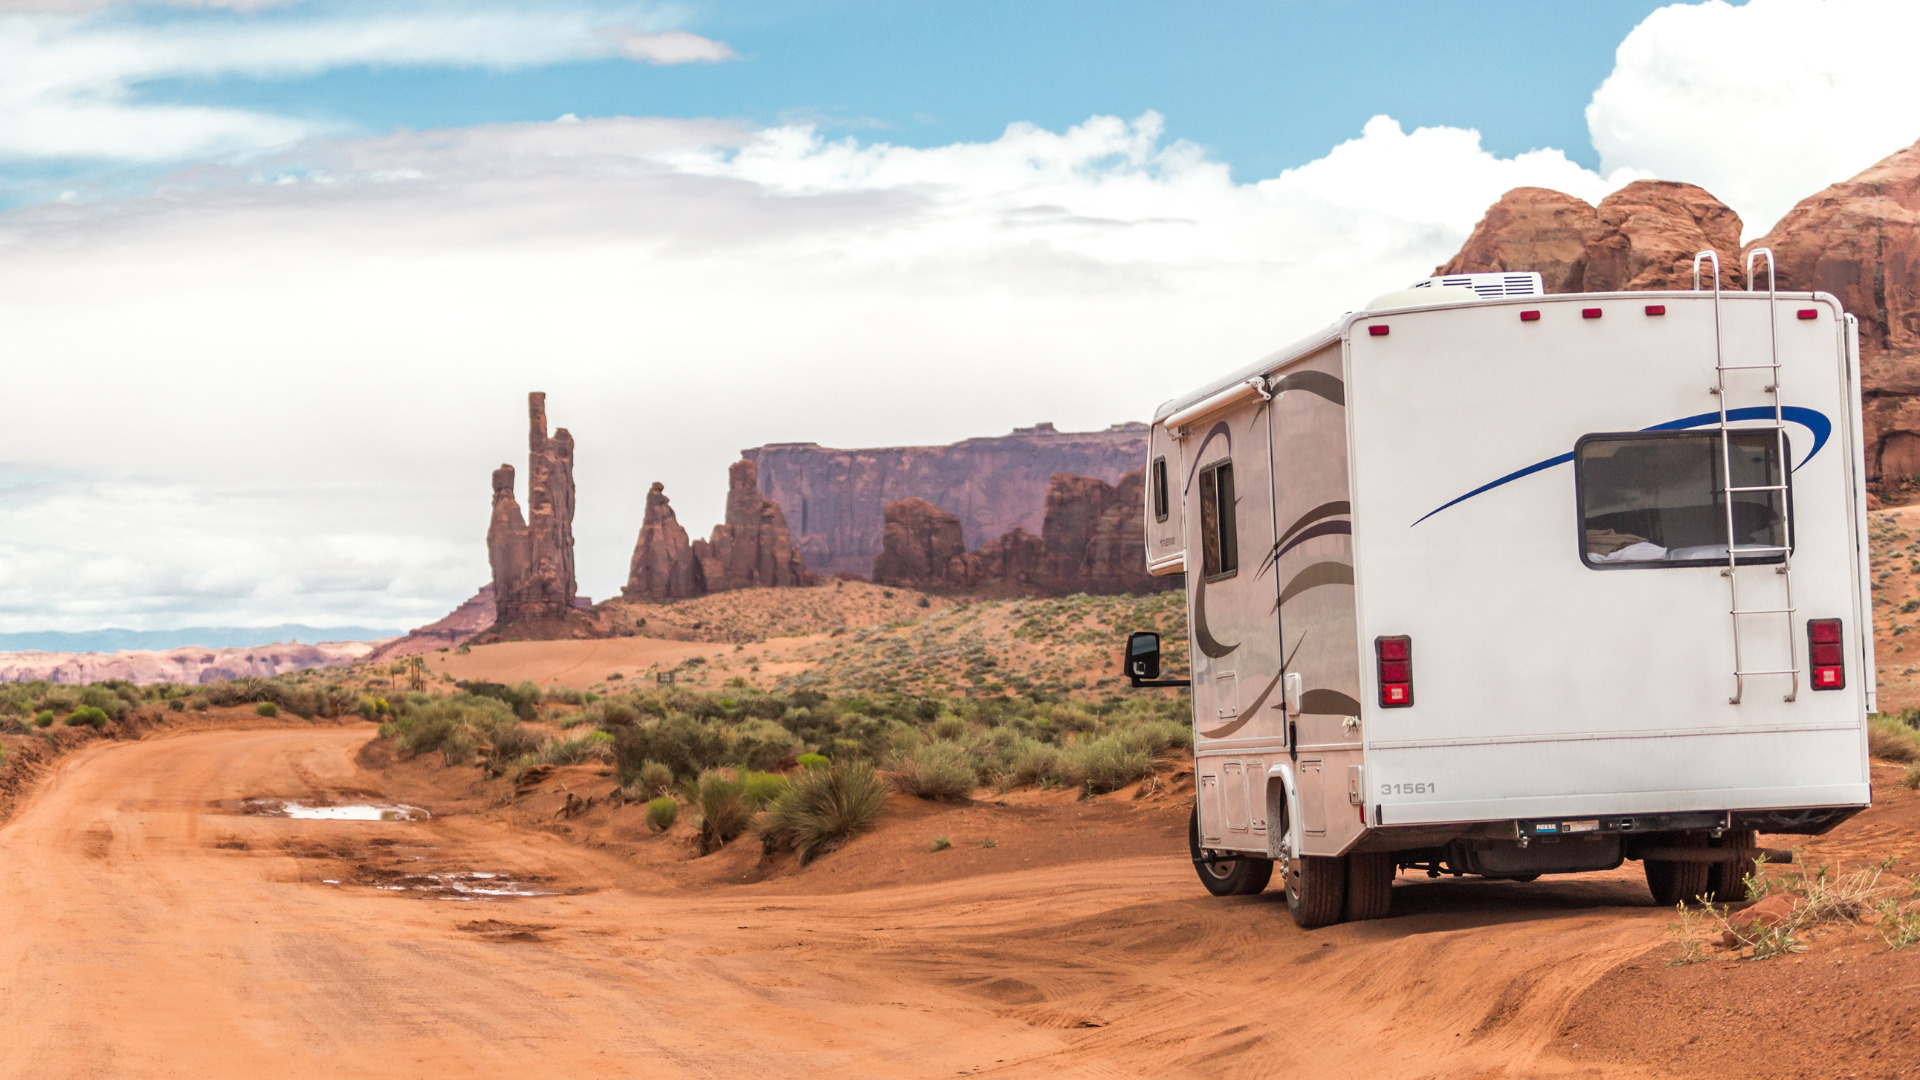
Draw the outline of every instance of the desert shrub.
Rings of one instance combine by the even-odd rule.
[[[1885,760],[1912,764],[1920,760],[1920,731],[1896,718],[1883,713],[1876,713],[1869,717],[1869,751],[1872,756]]]
[[[497,700],[463,693],[441,699],[431,699],[425,706],[415,707],[409,702],[405,704],[406,714],[396,716],[382,727],[382,732],[394,738],[396,754],[405,757],[438,750],[450,766],[472,762],[478,746],[484,742],[491,743],[494,732],[515,722],[510,708]]]
[[[516,721],[495,724],[488,733],[489,754],[488,759],[488,771],[497,774],[513,762],[525,756],[537,754],[541,750],[542,738],[537,732],[528,729]]]
[[[653,761],[664,764],[678,776],[694,776],[725,763],[730,749],[726,738],[717,726],[679,712],[621,728],[614,734],[613,757],[622,782],[631,782],[644,762]]]
[[[951,741],[959,741],[969,734],[970,729],[965,719],[957,715],[949,713],[939,716],[931,725],[930,732],[934,738]]]
[[[539,759],[544,763],[556,765],[571,765],[606,759],[610,754],[610,742],[606,734],[596,730],[587,732],[574,737],[554,738],[547,741],[539,752]]]
[[[470,695],[498,700],[507,705],[520,720],[529,720],[534,718],[542,694],[531,681],[523,681],[512,688],[500,683],[481,680],[469,680],[455,683],[456,687]]]
[[[360,699],[358,707],[359,714],[364,718],[370,720],[377,720],[391,715],[392,710],[385,698],[365,696]]]
[[[666,794],[671,789],[674,779],[674,774],[668,766],[656,761],[647,761],[642,763],[630,783],[639,793],[650,798]]]
[[[706,772],[700,776],[695,789],[695,800],[699,815],[698,825],[703,854],[716,851],[746,830],[752,820],[754,809],[746,797],[744,783],[717,772]]]
[[[181,712],[185,710],[186,706],[186,700],[182,698],[176,697],[168,700],[168,706],[171,711]]]
[[[1138,745],[1123,732],[1110,735],[1078,740],[1063,751],[1060,764],[1060,777],[1067,784],[1084,787],[1090,792],[1100,793],[1109,792],[1150,775],[1153,770],[1152,754]]]
[[[91,685],[81,688],[78,696],[79,704],[83,707],[90,707],[104,714],[106,718],[116,721],[120,720],[133,706],[127,699],[112,683]],[[137,690],[129,685],[137,698]]]
[[[189,700],[189,707],[195,711],[204,712],[208,711],[211,706],[210,699],[204,695],[197,695]]]
[[[261,702],[256,704],[255,711],[258,715],[265,717],[276,717],[279,713],[279,706],[273,702]]]
[[[727,761],[748,769],[761,770],[771,769],[796,756],[805,748],[800,740],[780,725],[769,720],[754,718],[725,727],[724,733],[728,743]]]
[[[964,747],[954,742],[941,740],[924,744],[894,758],[891,763],[889,779],[899,791],[922,798],[940,800],[964,798],[977,787],[977,778],[970,756]]]
[[[743,770],[739,775],[743,796],[755,810],[765,809],[777,801],[788,789],[790,784],[786,777],[778,774]]]
[[[842,761],[823,768],[809,768],[793,779],[787,792],[773,805],[760,831],[766,850],[791,849],[803,865],[834,849],[851,836],[870,826],[885,808],[886,788],[870,764],[863,761]]]
[[[804,753],[797,756],[797,764],[804,769],[813,769],[825,767],[830,764],[830,760],[823,755],[816,753]]]
[[[33,721],[34,725],[40,728],[46,728],[51,726],[56,720],[56,715],[52,709],[44,709],[35,715]]]
[[[585,698],[581,691],[556,685],[547,687],[543,695],[546,701],[578,706],[585,703]]]
[[[930,841],[929,850],[932,852],[937,852],[948,849],[952,846],[950,837],[944,835],[933,837]]]
[[[1061,752],[1058,748],[1024,735],[1008,756],[1007,778],[1014,784],[1025,786],[1040,786],[1059,783],[1061,779]]]
[[[68,715],[64,724],[69,727],[90,726],[97,729],[103,727],[110,720],[107,712],[93,705],[81,705]]]
[[[660,796],[650,800],[647,804],[645,820],[648,826],[656,831],[666,831],[678,820],[680,805],[677,800],[669,796]]]

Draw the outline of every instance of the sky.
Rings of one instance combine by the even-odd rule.
[[[625,3],[0,0],[0,344],[14,404],[0,430],[0,631],[278,624],[415,626],[443,615],[489,577],[484,546],[491,468],[525,461],[525,392],[539,389],[578,445],[577,561],[583,593],[602,599],[622,585],[649,483],[659,480],[696,536],[721,515],[727,465],[743,447],[784,440],[847,446],[941,443],[1046,421],[1081,430],[1147,417],[1158,402],[1306,334],[1446,260],[1492,201],[1516,185],[1550,186],[1592,201],[1647,176],[1700,183],[1739,212],[1752,239],[1801,199],[1920,138],[1920,101],[1902,83],[1920,5],[1871,0],[1431,4],[1378,0],[1277,0],[1194,4],[953,2]]]

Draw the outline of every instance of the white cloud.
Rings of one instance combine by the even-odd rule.
[[[1163,134],[1153,114],[1132,122],[1102,116],[1060,133],[1018,124],[993,141],[919,149],[825,138],[805,127],[750,130],[715,122],[605,120],[487,127],[312,144],[251,167],[182,173],[151,200],[37,207],[0,216],[0,318],[17,364],[8,390],[19,406],[0,430],[0,460],[107,477],[120,493],[151,483],[179,501],[166,515],[95,498],[98,536],[70,548],[66,520],[0,512],[0,543],[50,585],[0,584],[0,628],[39,626],[93,612],[194,610],[193,620],[372,620],[370,612],[449,608],[487,576],[483,539],[491,468],[525,461],[524,392],[548,390],[551,416],[579,440],[578,563],[584,592],[603,598],[621,585],[649,481],[664,480],[688,528],[703,533],[721,513],[726,465],[743,446],[796,439],[851,446],[942,442],[1047,420],[1081,430],[1146,416],[1160,400],[1307,332],[1450,257],[1487,205],[1512,186],[1541,183],[1597,198],[1613,184],[1549,152],[1497,159],[1468,130],[1404,130],[1384,116],[1320,160],[1258,183],[1234,183],[1224,165]]]
[[[1615,69],[1595,94],[1586,112],[1590,132],[1604,169],[1645,169],[1663,178],[1698,183],[1741,213],[1749,237],[1761,235],[1798,200],[1841,180],[1920,138],[1920,99],[1912,89],[1913,45],[1920,37],[1920,7],[1909,0],[1753,0],[1739,7],[1711,0],[1698,4],[1678,4],[1657,10],[1632,31],[1618,48]]]
[[[525,6],[498,3],[485,6],[405,5],[248,19],[179,17],[157,22],[128,15],[125,8],[93,13],[0,13],[0,158],[93,158],[133,162],[165,162],[284,145],[317,131],[308,120],[244,109],[184,106],[146,101],[137,92],[142,82],[183,77],[293,78],[353,65],[520,67],[593,57],[619,56],[654,64],[718,61],[734,55],[725,44],[685,32],[642,28],[654,20],[629,7],[601,8],[561,4]]]

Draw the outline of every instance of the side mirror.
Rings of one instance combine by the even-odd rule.
[[[1130,679],[1143,680],[1159,679],[1161,671],[1161,647],[1159,634],[1148,631],[1136,631],[1129,635],[1126,648],[1125,673]]]

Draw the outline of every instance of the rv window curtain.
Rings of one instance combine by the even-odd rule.
[[[1587,435],[1576,447],[1576,478],[1582,526],[1581,548],[1584,562],[1595,568],[1724,565],[1728,557],[1728,489],[1781,484],[1780,442],[1773,431],[1735,431],[1729,437],[1730,483],[1718,431]],[[1740,563],[1778,562],[1787,540],[1791,500],[1781,491],[1732,491],[1732,545]]]
[[[1204,576],[1209,579],[1231,575],[1237,570],[1237,540],[1234,504],[1233,470],[1230,462],[1223,462],[1203,470],[1200,476],[1202,559]]]

